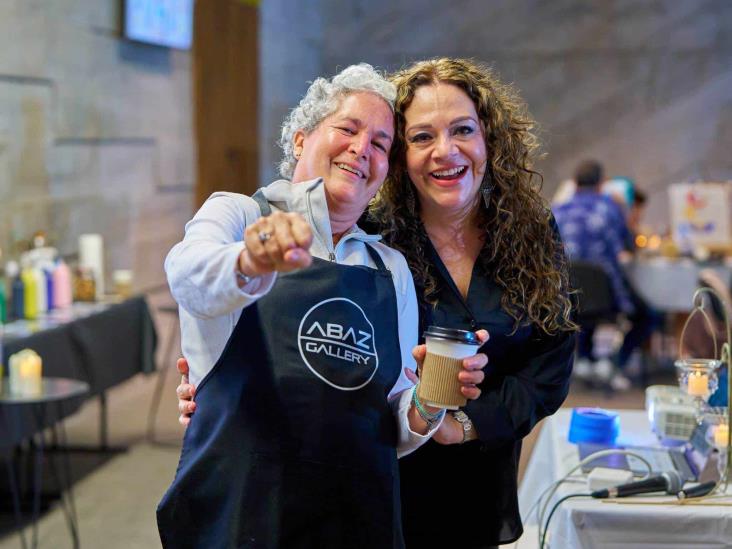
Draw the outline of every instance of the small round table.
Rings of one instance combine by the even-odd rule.
[[[75,379],[46,377],[42,379],[41,392],[33,395],[20,395],[10,393],[6,378],[0,391],[0,432],[6,433],[10,441],[13,441],[13,420],[18,426],[22,423],[25,415],[30,415],[32,423],[31,439],[35,448],[35,462],[33,466],[33,503],[31,520],[32,528],[31,547],[36,548],[38,539],[37,526],[40,510],[45,439],[43,431],[47,428],[51,429],[52,438],[61,450],[63,471],[61,475],[54,459],[49,459],[49,466],[60,491],[61,504],[65,514],[75,548],[79,548],[78,524],[73,494],[70,462],[68,452],[64,451],[66,444],[66,432],[63,424],[64,406],[89,393],[89,384]],[[27,547],[22,521],[22,512],[18,487],[11,451],[8,451],[6,460],[11,491],[18,530],[23,548]]]

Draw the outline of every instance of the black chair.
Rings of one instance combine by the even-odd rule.
[[[577,309],[576,319],[578,324],[583,327],[596,326],[602,322],[608,322],[615,323],[617,314],[610,278],[603,268],[596,264],[580,261],[572,261],[569,266],[571,287],[576,291],[575,298]]]
[[[583,332],[593,333],[600,324],[612,324],[617,325],[618,315],[615,305],[614,295],[609,276],[602,267],[596,264],[582,261],[572,261],[569,266],[570,284],[574,291],[573,298],[575,306],[575,320]],[[610,394],[609,384],[602,383],[600,387]]]

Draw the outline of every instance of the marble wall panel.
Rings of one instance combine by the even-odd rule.
[[[52,107],[53,88],[46,83],[21,82],[0,78],[0,248],[11,251],[11,244],[21,235],[26,239],[38,227],[47,225],[51,202],[48,197],[48,170],[47,153],[51,139],[49,117]]]
[[[323,73],[321,64],[324,48],[323,18],[324,13],[321,7],[321,0],[311,0],[307,2],[294,2],[290,0],[269,0],[260,4],[259,13],[260,47],[259,51],[260,67],[260,159],[259,170],[262,186],[280,177],[277,166],[281,158],[281,150],[278,145],[281,124],[290,109],[299,102],[310,82]]]
[[[46,230],[63,255],[75,254],[79,234],[96,231],[104,236],[107,270],[135,267],[136,285],[141,289],[163,283],[162,260],[172,244],[181,238],[184,222],[191,217],[194,170],[189,53],[121,40],[120,2],[113,0],[6,0],[0,4],[0,235],[0,246],[12,255],[18,243],[27,240],[35,230]]]
[[[38,76],[44,74],[47,45],[43,37],[48,35],[48,22],[39,0],[6,0],[0,3],[0,74],[9,75]]]

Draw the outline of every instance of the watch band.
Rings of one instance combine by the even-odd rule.
[[[461,444],[475,439],[477,438],[475,430],[472,422],[468,416],[461,410],[457,410],[452,412],[453,418],[461,424],[463,431],[463,438]]]

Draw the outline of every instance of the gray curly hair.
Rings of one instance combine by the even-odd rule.
[[[300,103],[290,111],[282,126],[279,144],[283,151],[283,157],[279,165],[280,174],[287,179],[292,178],[297,161],[294,155],[294,135],[299,129],[308,134],[313,131],[321,121],[336,111],[344,98],[352,93],[363,92],[374,93],[383,98],[393,111],[396,97],[396,87],[370,65],[365,63],[349,66],[329,80],[321,77],[312,82]]]

